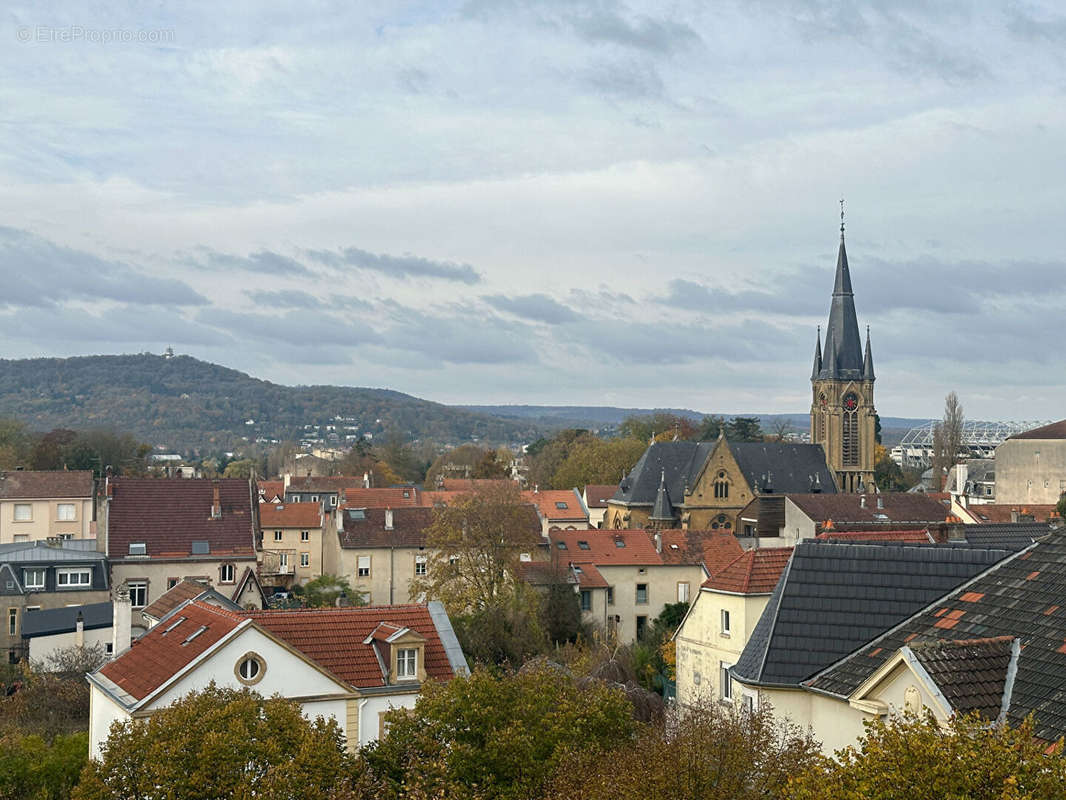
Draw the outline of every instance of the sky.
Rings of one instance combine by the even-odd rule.
[[[1057,323],[1066,298],[1066,102],[1066,13],[1055,3],[824,2],[820,0],[665,2],[470,0],[463,2],[190,2],[138,5],[102,2],[3,5],[0,23],[0,358],[164,351],[166,347],[280,383],[387,387],[447,403],[685,407],[707,412],[803,412],[810,406],[810,370],[816,330],[827,318],[839,235],[839,200],[845,197],[848,251],[860,324],[871,327],[878,411],[885,416],[939,417],[945,393],[954,390],[972,419],[1059,419],[1066,357]]]

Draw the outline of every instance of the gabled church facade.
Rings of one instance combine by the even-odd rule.
[[[842,493],[860,492],[874,486],[876,412],[874,405],[874,370],[868,328],[864,351],[860,336],[845,244],[842,212],[841,233],[835,279],[824,348],[819,330],[811,376],[812,394],[810,440],[824,448],[827,462]]]

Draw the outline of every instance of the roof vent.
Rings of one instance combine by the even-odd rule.
[[[161,635],[165,636],[176,628],[183,622],[187,619],[185,616],[180,616],[176,621],[171,624],[163,631]]]

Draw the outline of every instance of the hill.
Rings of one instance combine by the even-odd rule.
[[[370,433],[376,437],[395,429],[410,439],[428,439],[445,444],[469,441],[516,442],[535,439],[539,428],[528,421],[501,418],[435,403],[386,389],[327,386],[285,386],[254,378],[241,372],[186,356],[139,355],[0,360],[0,416],[16,417],[34,429],[71,428],[113,428],[129,432],[152,444],[163,444],[174,450],[229,448],[243,438],[299,439],[307,426],[335,425],[339,436]]]

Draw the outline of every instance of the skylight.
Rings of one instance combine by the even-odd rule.
[[[625,548],[625,540],[621,538],[615,538],[615,546],[618,548]]]
[[[590,550],[590,546],[587,540],[578,540],[577,544],[580,549],[585,550]]]
[[[207,630],[207,626],[200,626],[197,630],[192,633],[184,640],[183,645],[189,644],[191,642],[200,635]]]
[[[176,628],[183,622],[187,619],[185,616],[181,616],[164,630],[161,635],[165,635],[169,633]]]
[[[566,550],[567,546],[565,542],[563,541],[558,541],[557,544],[557,548],[561,550]]]
[[[555,502],[555,507],[558,509],[564,510],[568,509],[568,503],[561,501]]]

